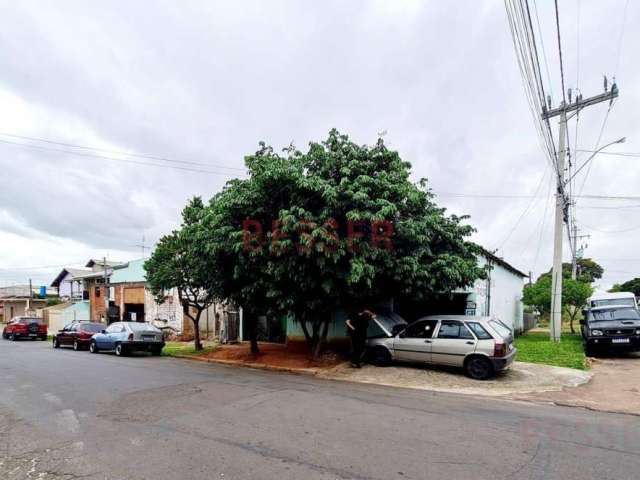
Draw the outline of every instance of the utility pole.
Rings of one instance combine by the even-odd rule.
[[[578,239],[587,238],[591,237],[588,235],[578,235],[578,227],[574,222],[572,229],[571,239],[572,245],[572,279],[576,280],[578,272],[577,271],[577,262],[582,256],[582,252],[584,245],[578,248]]]
[[[108,278],[107,271],[107,266],[106,257],[103,257],[103,268],[105,295],[104,294],[105,302],[105,322],[108,323],[109,296]]]
[[[567,222],[568,202],[565,196],[565,183],[564,178],[566,147],[566,127],[569,113],[577,112],[586,107],[606,101],[612,102],[618,95],[617,85],[613,82],[610,91],[607,87],[607,81],[605,76],[605,93],[585,99],[580,94],[575,98],[575,102],[571,104],[571,92],[569,92],[569,103],[562,102],[560,106],[554,109],[548,109],[543,105],[542,118],[547,121],[552,117],[560,116],[559,131],[559,147],[556,167],[557,181],[556,203],[554,233],[554,251],[553,260],[550,329],[550,336],[552,341],[559,342],[561,338],[562,314],[562,286],[563,224]]]

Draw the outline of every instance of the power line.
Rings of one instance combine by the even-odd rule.
[[[616,58],[616,62],[614,71],[614,75],[619,74],[620,61],[621,57],[622,43],[624,35],[627,15],[628,6],[629,4],[629,0],[626,0],[623,12],[623,16],[620,33],[618,41],[618,45]]]
[[[504,246],[517,228],[524,217],[530,209],[534,203],[540,191],[546,177],[548,170],[548,165],[545,165],[545,168],[535,192],[535,193],[531,200],[521,214],[509,232],[500,244],[497,250],[502,250]]]
[[[242,168],[209,163],[171,159],[166,157],[162,157],[153,155],[132,153],[118,150],[113,150],[94,147],[63,142],[41,138],[0,132],[0,136],[4,136],[18,139],[42,142],[50,144],[100,152],[149,159],[172,163],[175,163],[189,165],[198,165],[208,167],[214,167],[241,171],[246,170]]]
[[[561,39],[560,26],[559,15],[558,0],[555,0],[555,12],[557,31],[557,35],[559,58],[560,74],[561,78],[562,94],[563,101],[566,105],[565,83],[564,78],[563,58],[562,55]]]
[[[199,169],[187,167],[182,167],[175,165],[165,165],[154,163],[120,158],[88,153],[77,152],[72,150],[68,150],[42,146],[9,141],[0,139],[0,143],[23,147],[43,151],[52,151],[90,158],[95,158],[122,162],[131,164],[155,167],[156,168],[164,168],[201,173],[224,176],[228,178],[233,178],[228,172],[219,172],[211,170]]]
[[[605,155],[616,156],[629,157],[633,157],[640,158],[640,153],[636,152],[613,152],[603,151],[597,152],[599,151],[595,150],[580,149],[579,152],[590,153],[594,153],[598,152],[598,154]]]

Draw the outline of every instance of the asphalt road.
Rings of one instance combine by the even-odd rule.
[[[15,342],[0,341],[0,479],[208,479],[473,479],[637,479],[640,462],[640,418],[627,415],[597,413],[581,409],[537,405],[320,380],[307,377],[196,363],[185,360],[151,357],[118,358],[112,355],[52,349],[47,342]]]

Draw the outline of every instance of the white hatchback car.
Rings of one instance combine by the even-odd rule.
[[[518,351],[513,345],[513,336],[511,330],[496,318],[455,315],[444,315],[424,317],[408,325],[400,323],[398,316],[394,314],[388,315],[382,314],[370,325],[367,343],[369,357],[374,364],[387,365],[394,361],[446,365],[462,367],[469,377],[480,380],[487,379],[497,372],[509,368]]]

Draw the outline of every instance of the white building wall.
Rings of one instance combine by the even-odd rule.
[[[523,313],[522,294],[524,283],[524,278],[500,265],[492,262],[492,268],[489,279],[476,281],[472,290],[472,299],[475,303],[475,314],[492,316],[496,317],[516,331],[520,331],[523,327]],[[482,267],[487,264],[487,259],[483,257],[479,259],[479,263]]]
[[[178,297],[177,291],[173,289],[169,291],[163,303],[159,304],[149,290],[145,289],[145,317],[146,321],[151,323],[160,328],[164,328],[168,327],[175,331],[176,334],[182,334],[184,317],[183,310]]]

